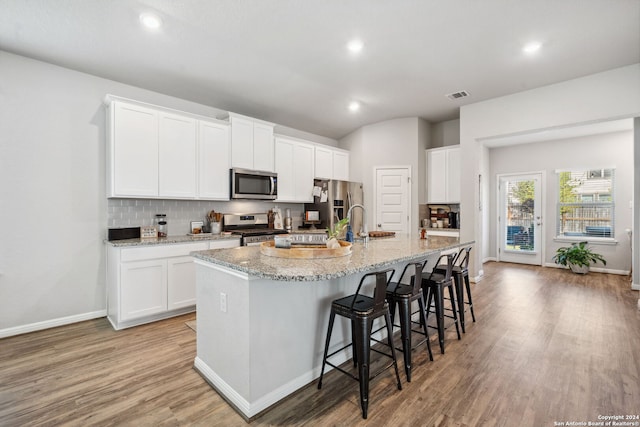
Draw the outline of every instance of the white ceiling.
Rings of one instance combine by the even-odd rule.
[[[459,106],[640,62],[640,0],[208,0],[0,0],[0,49],[162,93],[337,139],[364,125],[394,118],[418,116],[434,123],[459,117]],[[139,26],[138,15],[146,11],[155,11],[165,23],[159,32],[151,32]],[[537,55],[527,56],[520,51],[523,44],[534,39],[544,43]],[[353,56],[344,47],[355,36],[365,42],[361,55]],[[452,102],[444,95],[464,89],[472,96]],[[351,114],[346,107],[352,99],[363,103],[359,112]]]

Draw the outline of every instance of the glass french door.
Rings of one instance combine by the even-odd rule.
[[[541,203],[542,197],[541,191],[542,173],[521,175],[498,175],[499,191],[499,211],[498,215],[499,243],[498,259],[502,261],[538,265],[542,265],[541,239],[543,222],[541,213],[542,209]]]

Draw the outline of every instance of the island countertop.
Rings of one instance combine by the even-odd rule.
[[[474,242],[461,242],[457,237],[431,236],[424,240],[414,237],[401,235],[394,238],[378,239],[373,239],[366,245],[354,242],[351,254],[343,257],[316,259],[292,259],[273,257],[262,254],[259,246],[248,246],[231,249],[199,251],[191,253],[195,258],[209,263],[245,273],[250,276],[267,279],[282,281],[316,281],[333,279],[357,273],[379,269],[398,263],[420,259],[441,251],[455,249]]]

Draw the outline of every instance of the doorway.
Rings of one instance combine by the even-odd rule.
[[[411,192],[411,184],[410,180],[411,172],[410,167],[375,167],[375,178],[375,224],[377,230],[393,231],[399,234],[405,234],[409,233],[410,215],[410,210],[411,202],[410,198]]]
[[[542,192],[543,172],[514,175],[498,175],[498,228],[498,260],[508,262],[536,265],[542,265],[543,256],[542,251],[543,246],[541,239],[543,235],[542,204],[543,197]]]

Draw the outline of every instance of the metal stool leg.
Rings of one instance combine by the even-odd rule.
[[[400,298],[398,301],[400,322],[402,343],[405,371],[407,377],[407,381],[411,383],[411,369],[412,359],[411,355],[412,351],[411,338],[411,325],[410,300],[407,298]]]
[[[454,293],[453,286],[447,286],[449,291],[451,306],[452,315],[456,330],[457,334],[457,338],[460,340],[461,339],[460,330],[458,323],[457,309],[454,297]]]
[[[468,304],[469,304],[473,322],[476,322],[471,294],[470,285],[470,281],[468,273],[464,275],[464,280],[467,294]]]
[[[361,405],[363,418],[366,419],[368,414],[368,405],[369,401],[368,397],[369,391],[369,370],[370,342],[369,337],[367,332],[370,330],[370,325],[368,319],[360,318],[354,320],[355,335],[353,338],[356,348],[356,352],[358,359],[358,369],[360,393],[360,403]]]
[[[430,361],[433,361],[433,356],[429,337],[427,324],[426,319],[426,310],[424,300],[421,296],[418,301],[419,305],[420,313],[420,324],[422,325],[423,329],[426,339],[427,348],[429,356]]]
[[[463,333],[466,333],[465,328],[465,322],[464,311],[465,313],[464,304],[464,294],[462,273],[456,273],[454,277],[455,290],[458,306],[458,312],[460,321],[460,325]]]
[[[321,374],[319,380],[317,388],[321,390],[323,376],[326,362],[327,358],[331,335],[335,318],[335,311],[331,310],[329,322],[326,339],[322,366],[321,370]]]

